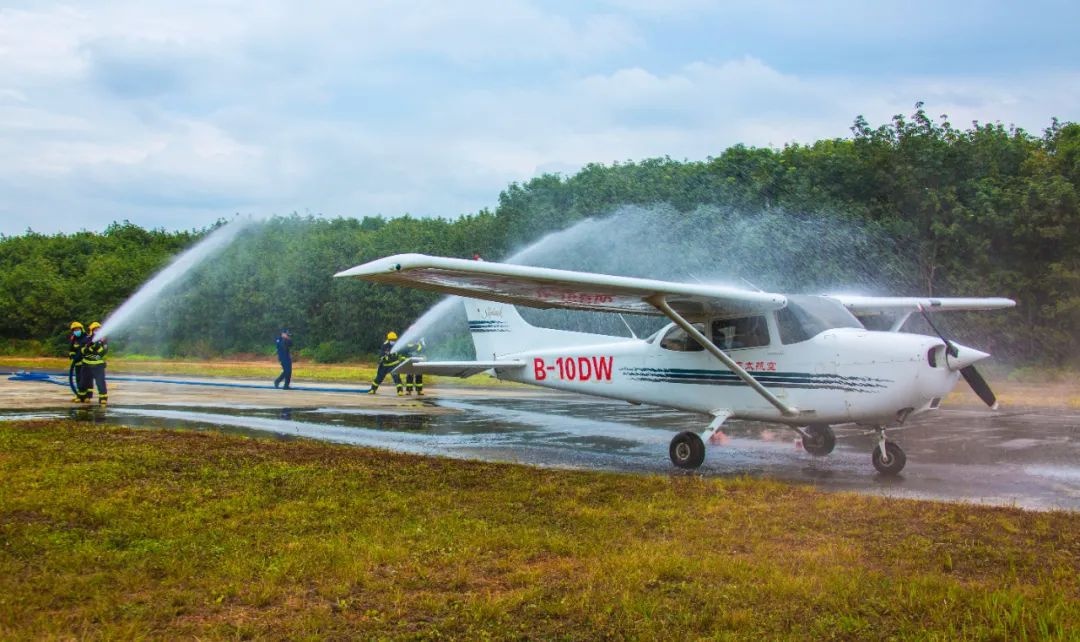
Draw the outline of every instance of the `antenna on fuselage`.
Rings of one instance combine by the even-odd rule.
[[[618,313],[618,316],[624,324],[630,333],[632,338],[636,339],[638,338],[636,334],[632,328],[629,324],[625,319],[621,313]]]
[[[759,287],[745,278],[740,276],[739,279],[746,285],[758,292],[764,292],[764,290]]]

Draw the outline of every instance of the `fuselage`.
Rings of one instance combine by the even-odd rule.
[[[933,408],[955,385],[960,375],[941,363],[932,366],[927,355],[943,345],[939,338],[838,327],[796,344],[727,350],[727,354],[781,400],[801,411],[799,418],[786,417],[706,351],[674,351],[661,346],[664,330],[648,340],[597,337],[597,344],[528,351],[506,356],[526,361],[525,369],[500,375],[506,378],[545,387],[705,413],[721,410],[731,411],[733,417],[787,423],[893,423]]]

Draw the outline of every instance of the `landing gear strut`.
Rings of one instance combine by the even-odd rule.
[[[696,469],[703,463],[705,452],[704,442],[698,434],[692,431],[685,431],[676,435],[670,443],[669,452],[670,459],[675,466],[685,469]]]
[[[835,448],[836,440],[834,432],[828,424],[810,424],[802,433],[802,443],[804,450],[812,455],[819,456],[829,455]]]
[[[872,462],[874,466],[882,475],[891,476],[897,475],[904,467],[906,463],[906,456],[902,449],[896,444],[886,439],[885,429],[882,427],[877,430],[879,438],[879,442],[872,454]]]

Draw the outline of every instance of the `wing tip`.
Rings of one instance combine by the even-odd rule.
[[[381,258],[361,264],[334,274],[334,278],[345,277],[356,277],[360,278],[382,274],[397,272],[403,269],[415,267],[423,265],[430,261],[431,256],[415,253],[405,253]]]

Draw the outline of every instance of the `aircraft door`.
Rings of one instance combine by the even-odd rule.
[[[819,384],[817,398],[814,405],[823,413],[833,415],[837,413],[850,418],[855,402],[854,393],[837,384],[842,373],[840,368],[841,348],[840,341],[836,335],[826,333],[818,338],[816,354],[808,356],[807,369],[813,372],[814,378]]]
[[[693,390],[696,386],[683,384],[703,383],[700,378],[715,360],[697,341],[693,339],[679,326],[673,324],[664,330],[657,343],[657,349],[652,352],[648,359],[647,367],[653,382],[661,382],[680,385],[666,386],[663,394],[667,396],[692,398],[696,395]],[[695,323],[693,327],[705,334],[704,324]]]

